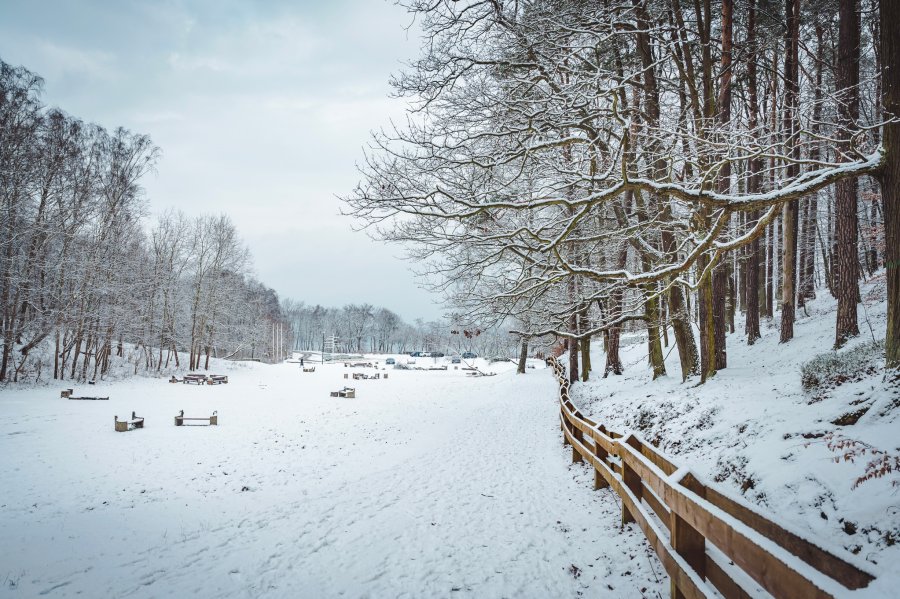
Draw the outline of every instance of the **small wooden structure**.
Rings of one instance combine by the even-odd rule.
[[[171,383],[179,383],[183,381],[174,375],[172,375],[169,380],[168,382]]]
[[[189,373],[184,375],[182,382],[185,384],[194,384],[201,385],[207,383],[207,377],[205,374],[195,373]]]
[[[109,397],[85,396],[80,397],[76,397],[72,395],[74,391],[73,389],[65,389],[61,391],[60,397],[71,400],[98,401],[104,401],[109,400]]]
[[[368,375],[364,373],[353,373],[351,377],[355,380],[377,380],[381,378],[381,373],[376,373],[373,375]],[[387,378],[387,374],[385,374],[385,378]]]
[[[310,366],[312,367],[304,367],[302,368],[302,372],[306,373],[310,373],[315,372],[315,366]]]
[[[355,388],[351,387],[346,387],[346,385],[343,389],[336,391],[331,392],[330,395],[332,397],[355,398]]]
[[[197,424],[192,426],[217,426],[218,422],[217,417],[217,411],[214,411],[210,417],[184,417],[184,412],[182,409],[179,414],[174,417],[175,422],[175,426],[183,426],[186,421],[198,421],[206,424]]]
[[[142,429],[144,426],[144,417],[137,417],[133,410],[130,420],[119,421],[117,416],[114,416],[114,426],[116,432],[125,432],[136,429]]]
[[[218,375],[212,374],[207,377],[207,382],[209,385],[222,384],[228,384],[228,379],[227,375]]]

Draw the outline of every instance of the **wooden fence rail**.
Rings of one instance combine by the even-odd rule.
[[[672,598],[701,598],[720,594],[728,599],[752,597],[760,587],[776,598],[841,598],[853,596],[853,591],[867,586],[875,577],[850,556],[842,558],[789,531],[750,506],[702,483],[686,469],[678,467],[653,447],[632,434],[624,435],[611,431],[580,413],[569,398],[569,384],[564,367],[552,357],[550,362],[559,385],[560,418],[565,444],[571,445],[573,462],[589,462],[595,471],[594,489],[610,487],[620,496],[623,505],[622,522],[634,522],[641,528],[670,577]]]

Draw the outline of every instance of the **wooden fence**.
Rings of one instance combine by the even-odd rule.
[[[569,399],[569,383],[562,365],[552,357],[550,361],[559,385],[560,416],[565,445],[571,445],[573,462],[589,461],[595,471],[594,489],[610,487],[622,498],[622,523],[634,522],[641,528],[670,577],[672,598],[696,598],[716,596],[714,589],[727,599],[750,597],[759,586],[776,598],[841,598],[853,596],[853,590],[864,588],[874,579],[874,575],[777,524],[753,508],[703,484],[686,469],[678,467],[648,444],[632,434],[623,436],[584,416]]]

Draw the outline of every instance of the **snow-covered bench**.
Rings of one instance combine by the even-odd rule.
[[[312,367],[303,367],[302,371],[305,373],[310,373],[315,372],[315,366],[310,366]]]
[[[119,421],[117,416],[114,416],[115,432],[125,432],[131,430],[142,428],[144,427],[144,417],[137,417],[133,410],[130,420]]]
[[[184,417],[184,412],[182,409],[179,414],[175,416],[175,426],[183,426],[185,421],[200,421],[205,422],[207,426],[218,425],[217,416],[217,411],[214,411],[210,417]]]
[[[94,401],[103,400],[101,401],[109,400],[109,396],[105,397],[87,396],[77,397],[73,396],[73,389],[66,389],[61,391],[61,398],[72,400],[77,400]]]
[[[374,375],[370,375],[363,373],[353,373],[352,378],[355,380],[377,380],[381,378],[381,373],[375,373]],[[385,374],[385,378],[387,378],[387,374]]]
[[[189,373],[184,375],[182,382],[186,384],[194,384],[201,385],[207,383],[207,376],[204,374]]]
[[[331,397],[355,398],[355,388],[349,387],[344,387],[343,389],[336,391],[330,393]]]
[[[216,375],[214,374],[208,376],[207,383],[211,385],[218,384],[228,384],[228,379],[227,375]]]

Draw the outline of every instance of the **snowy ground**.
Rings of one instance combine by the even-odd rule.
[[[826,290],[819,290],[820,298],[811,303],[808,316],[801,312],[795,330],[795,339],[786,345],[779,344],[778,321],[763,323],[763,339],[748,347],[741,322],[728,338],[728,367],[700,387],[695,380],[681,384],[678,355],[672,346],[666,361],[669,376],[653,382],[646,361],[646,337],[631,337],[621,356],[627,367],[623,376],[601,377],[605,359],[601,344],[595,344],[591,361],[600,370],[589,383],[573,386],[574,404],[616,432],[633,431],[668,453],[677,465],[688,468],[716,487],[762,508],[763,513],[821,545],[865,561],[880,575],[871,596],[896,597],[900,580],[900,473],[895,472],[852,488],[872,456],[859,455],[853,463],[834,460],[840,453],[827,448],[827,434],[857,440],[895,456],[900,454],[900,385],[883,377],[883,350],[869,368],[832,387],[808,391],[801,388],[801,366],[833,345],[835,305]],[[839,352],[845,355],[865,343],[885,337],[884,276],[862,287],[864,302],[859,311],[861,336]],[[870,410],[854,424],[839,425],[832,422],[866,407]]]
[[[574,597],[578,596],[661,597],[667,594],[668,581],[637,528],[619,529],[620,505],[611,490],[591,491],[591,476],[581,465],[569,466],[570,453],[561,446],[553,378],[542,368],[517,377],[511,364],[494,365],[498,377],[471,378],[458,371],[428,372],[390,370],[389,380],[344,381],[342,366],[318,366],[316,373],[300,373],[297,364],[232,366],[229,385],[195,387],[146,378],[76,387],[76,394],[110,395],[108,403],[60,400],[58,387],[0,390],[0,597],[183,597]],[[175,428],[172,417],[182,408],[187,416],[206,416],[217,409],[220,427]],[[125,416],[133,410],[146,418],[146,429],[125,433],[113,432],[113,415]],[[327,393],[346,384],[357,387],[358,399],[333,399]]]

